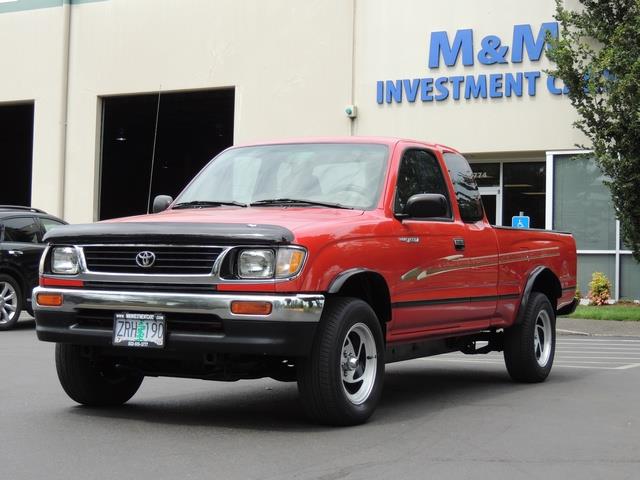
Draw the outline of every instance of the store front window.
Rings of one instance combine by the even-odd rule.
[[[554,228],[560,230],[571,231],[575,237],[578,250],[616,250],[616,216],[610,198],[609,190],[603,183],[604,177],[593,158],[585,155],[577,156],[555,156],[554,163]]]
[[[471,166],[482,196],[483,203],[488,220],[493,225],[512,226],[512,217],[522,214],[530,217],[531,228],[545,228],[546,162],[509,162],[497,163],[473,163]]]
[[[633,258],[630,251],[620,239],[620,226],[615,214],[609,190],[604,183],[605,177],[590,154],[550,154],[553,161],[553,229],[567,231],[573,234],[576,241],[578,253],[578,286],[585,297],[588,292],[588,285],[594,272],[602,272],[608,277],[612,285],[614,298],[640,299],[640,266]]]
[[[545,228],[546,167],[544,162],[528,162],[526,163],[504,163],[503,168],[503,225],[510,226],[512,217],[524,214],[530,217],[530,228]]]

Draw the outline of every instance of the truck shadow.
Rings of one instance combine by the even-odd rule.
[[[254,385],[247,384],[235,384],[237,388],[224,388],[214,393],[199,391],[195,393],[139,399],[133,398],[130,403],[120,408],[102,409],[78,406],[68,410],[69,414],[85,417],[128,420],[179,426],[220,427],[264,431],[299,431],[303,432],[333,430],[333,428],[311,423],[306,416],[298,397],[296,385],[264,380]],[[414,362],[391,366],[385,377],[385,386],[380,404],[372,419],[361,428],[373,428],[420,419],[441,413],[462,404],[480,403],[490,399],[504,404],[504,396],[517,393],[530,388],[544,388],[544,385],[525,385],[512,383],[503,368],[468,368],[457,366],[435,366]],[[560,378],[561,372],[555,371],[549,382],[559,381],[564,382],[572,378]]]

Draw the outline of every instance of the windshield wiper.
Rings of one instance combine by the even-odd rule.
[[[228,206],[232,206],[247,207],[246,204],[234,201],[209,201],[195,200],[197,201],[182,202],[177,204],[172,207],[172,209],[200,208],[207,207]]]
[[[322,206],[331,208],[352,209],[354,208],[337,203],[323,202],[302,199],[282,198],[277,198],[275,199],[265,199],[250,203],[249,206],[258,206],[281,205],[290,205],[294,204],[307,205]]]

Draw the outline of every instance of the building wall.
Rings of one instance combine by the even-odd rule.
[[[234,86],[236,90],[235,143],[271,138],[307,135],[394,135],[432,140],[451,145],[466,153],[521,152],[571,148],[582,139],[571,125],[575,116],[566,97],[551,95],[540,78],[536,96],[433,102],[376,103],[376,84],[381,80],[545,70],[547,61],[483,65],[475,59],[473,66],[454,65],[431,69],[427,66],[431,31],[446,31],[452,40],[458,28],[471,28],[474,34],[474,58],[485,36],[498,35],[505,46],[510,44],[514,24],[531,24],[535,35],[541,23],[553,20],[554,0],[527,2],[460,0],[437,10],[428,2],[417,0],[320,1],[200,0],[108,0],[21,11],[0,16],[3,55],[13,72],[0,80],[1,101],[36,99],[33,205],[44,207],[74,223],[97,219],[101,96],[148,92],[186,90]],[[65,16],[70,9],[69,103],[65,102]],[[344,107],[352,102],[358,106],[358,118],[351,122],[344,113]],[[68,104],[66,156],[63,162],[64,110]]]
[[[0,104],[31,101],[35,104],[32,194],[32,203],[75,223],[97,220],[100,177],[101,98],[105,96],[234,87],[235,91],[234,143],[286,137],[324,135],[387,135],[430,140],[457,147],[473,162],[494,159],[507,163],[530,157],[547,162],[546,228],[554,228],[554,157],[587,141],[571,126],[576,117],[566,95],[554,95],[547,86],[545,70],[551,66],[544,56],[532,59],[527,49],[522,62],[514,61],[515,25],[530,25],[534,42],[543,23],[554,21],[555,0],[516,2],[509,0],[460,0],[443,4],[412,0],[138,0],[18,0],[0,3],[0,56],[4,70],[0,78]],[[450,90],[447,99],[436,100],[436,78],[462,76],[489,81],[491,75],[515,75],[537,71],[536,93],[506,96],[504,84],[493,98],[490,91],[455,101]],[[616,242],[589,252],[581,245],[582,284],[594,268],[613,270],[622,296],[639,296],[633,287],[640,271]],[[446,49],[454,45],[460,30],[470,30],[460,55],[445,66],[444,55],[435,55],[438,65],[429,65],[435,31],[447,36]],[[387,95],[388,81],[404,89],[402,99]],[[357,105],[358,117],[351,121],[343,111],[348,104]],[[432,91],[421,91],[430,82]]]
[[[18,11],[0,14],[0,55],[2,70],[0,77],[0,104],[29,101],[34,102],[34,136],[32,205],[46,208],[54,214],[62,214],[62,201],[64,161],[63,145],[65,104],[63,100],[65,69],[63,60],[66,51],[65,34],[65,16],[69,9],[68,5],[64,7]],[[2,159],[2,163],[10,163],[12,159]]]
[[[530,24],[535,35],[543,22],[554,22],[555,0],[518,1],[500,0],[481,2],[474,0],[461,0],[439,4],[417,0],[373,1],[357,1],[355,97],[360,113],[355,130],[357,134],[381,134],[429,139],[453,146],[466,153],[478,152],[540,151],[571,148],[585,139],[572,127],[575,114],[566,96],[549,94],[543,73],[538,81],[536,96],[476,99],[454,101],[451,97],[443,101],[421,101],[386,104],[376,103],[376,81],[463,75],[488,75],[496,73],[538,71],[547,69],[551,66],[544,56],[538,61],[530,61],[525,54],[523,63],[511,63],[513,48],[513,27],[517,24]],[[473,30],[474,65],[462,66],[462,58],[451,68],[440,63],[440,68],[428,68],[431,32],[446,31],[451,42],[458,29]],[[495,34],[501,41],[501,47],[509,47],[504,56],[506,63],[483,65],[477,59],[484,37]]]
[[[224,0],[213,2],[206,0],[110,0],[74,6],[71,24],[69,135],[66,184],[83,187],[65,189],[65,218],[73,223],[96,219],[99,153],[98,149],[100,96],[142,92],[185,90],[236,86],[236,103],[234,141],[239,143],[268,138],[310,135],[349,135],[350,122],[343,113],[343,106],[350,102],[351,79],[352,4],[341,0],[305,1],[269,0]]]

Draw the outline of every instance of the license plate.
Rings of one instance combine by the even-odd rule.
[[[165,317],[163,314],[149,313],[122,312],[114,314],[113,345],[119,346],[136,347],[159,348],[164,347],[164,341],[166,329]]]

